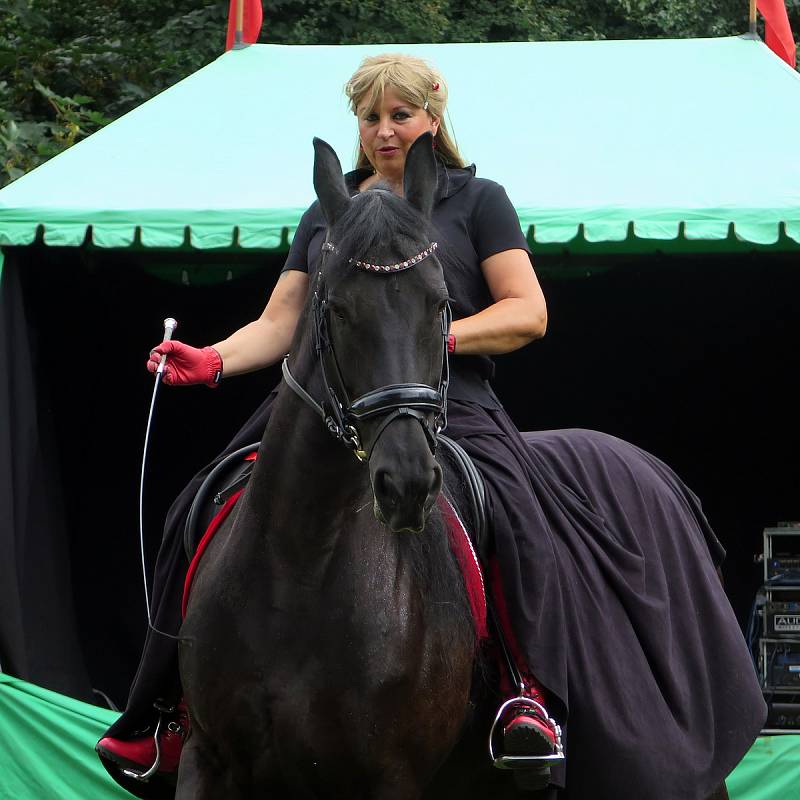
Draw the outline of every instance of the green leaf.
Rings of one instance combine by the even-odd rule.
[[[45,86],[36,79],[35,78],[33,82],[36,89],[44,96],[49,99],[55,98],[56,94],[52,90]]]

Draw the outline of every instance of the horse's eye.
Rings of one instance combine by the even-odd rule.
[[[331,312],[334,318],[338,321],[344,323],[348,320],[343,306],[336,304],[331,304]]]
[[[331,296],[329,299],[329,308],[330,318],[332,322],[341,323],[345,325],[352,326],[356,324],[357,320],[358,298],[350,297]]]

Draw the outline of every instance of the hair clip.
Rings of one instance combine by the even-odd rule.
[[[433,91],[437,91],[440,89],[440,85],[438,82],[434,82],[432,85],[432,89]]]
[[[426,111],[428,110],[429,104],[428,100],[426,99],[423,104],[423,110]]]

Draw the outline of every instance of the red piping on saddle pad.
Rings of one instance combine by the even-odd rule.
[[[488,639],[486,595],[482,570],[468,534],[456,511],[446,498],[440,494],[437,503],[447,528],[450,547],[456,557],[463,576],[477,635],[480,640]],[[200,561],[210,542],[242,493],[243,489],[238,491],[228,499],[214,518],[202,538],[189,567],[185,580],[182,604],[182,616],[185,618],[191,586]]]
[[[185,579],[182,606],[182,617],[185,618],[191,586],[200,561],[211,540],[222,523],[226,518],[242,493],[244,489],[240,489],[231,496],[225,503],[211,522],[206,532],[203,536],[192,559]]]
[[[486,594],[482,569],[471,540],[462,522],[455,509],[441,492],[436,500],[447,528],[450,546],[459,564],[463,576],[476,630],[479,640],[488,639]]]

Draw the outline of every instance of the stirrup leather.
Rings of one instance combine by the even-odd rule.
[[[490,757],[494,766],[501,769],[527,769],[548,767],[565,759],[561,728],[555,720],[550,717],[546,709],[539,703],[521,694],[519,696],[509,699],[501,705],[497,712],[489,734],[488,744]],[[494,738],[497,727],[505,712],[508,708],[515,705],[526,706],[534,711],[538,717],[545,721],[555,735],[555,753],[542,756],[520,756],[496,755],[494,749]]]

